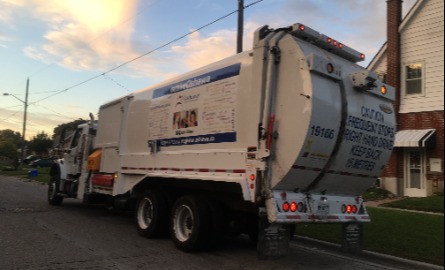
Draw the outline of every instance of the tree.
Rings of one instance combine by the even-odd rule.
[[[87,122],[87,120],[79,119],[68,123],[62,124],[58,126],[54,129],[53,135],[53,139],[55,140],[61,136],[63,130],[66,129],[64,130],[68,133],[67,134],[77,129],[78,125],[83,124]]]
[[[33,137],[29,143],[29,146],[28,146],[30,150],[35,152],[38,155],[44,156],[48,154],[48,150],[53,147],[53,141],[49,136],[49,135],[42,131],[42,132]]]
[[[14,160],[18,158],[19,156],[18,148],[17,147],[13,142],[9,141],[0,141],[0,156],[9,158],[10,159]]]
[[[6,130],[0,130],[0,142],[3,141],[7,141],[13,143],[16,147],[20,148],[22,143],[22,137],[20,133],[9,129],[4,129]]]

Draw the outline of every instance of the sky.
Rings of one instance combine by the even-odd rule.
[[[102,104],[235,54],[236,44],[237,14],[233,15],[165,47],[159,50],[153,50],[236,10],[238,6],[238,0],[0,0],[0,130],[7,129],[22,132],[24,104],[27,78],[30,79],[26,138],[30,139],[42,131],[52,136],[54,127],[81,118],[86,119],[91,111],[95,115]],[[300,22],[320,32],[330,36],[367,55],[367,61],[361,64],[366,67],[386,40],[386,0],[263,0],[245,10],[244,49],[251,50],[253,31],[266,24],[274,28],[285,27]],[[417,0],[404,0],[405,15]],[[120,65],[147,53],[147,55],[117,69]],[[258,0],[245,0],[246,6]],[[15,96],[3,96],[5,92]],[[102,74],[114,69],[111,73]]]

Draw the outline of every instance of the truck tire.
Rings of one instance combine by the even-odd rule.
[[[140,235],[147,238],[157,238],[165,236],[168,234],[168,227],[169,209],[167,201],[163,193],[159,191],[154,190],[146,192],[139,200],[136,209],[135,218],[137,226],[137,230]]]
[[[185,252],[192,252],[201,250],[209,244],[211,231],[210,212],[208,202],[201,198],[190,196],[185,196],[176,201],[173,207],[170,222],[170,231],[172,239],[178,249]]]
[[[60,179],[56,176],[51,176],[51,179],[48,186],[48,201],[50,205],[57,206],[61,205],[63,201],[64,197],[63,197],[57,194],[59,193]]]

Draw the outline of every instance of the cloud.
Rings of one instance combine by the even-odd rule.
[[[13,40],[13,39],[9,37],[1,32],[0,33],[0,47],[4,47],[6,46],[5,44]]]
[[[31,8],[35,17],[44,22],[47,28],[42,43],[29,45],[23,51],[26,56],[47,63],[55,63],[73,70],[94,70],[105,71],[137,57],[149,49],[148,38],[134,38],[136,20],[135,16],[140,0],[101,0],[89,1],[63,0],[27,0],[27,7],[23,6],[24,0],[0,0],[6,11],[0,11],[0,18],[11,19],[9,13],[15,8]],[[344,43],[364,52],[368,55],[374,55],[385,40],[386,26],[386,1],[364,0],[340,0],[336,1],[316,0],[309,1],[281,0],[279,4],[273,6],[274,10],[258,9],[248,21],[245,33],[245,49],[251,48],[252,35],[256,28],[267,23],[273,27],[282,27],[295,22],[296,18],[312,27],[333,35]],[[223,29],[207,35],[196,33],[188,37],[185,43],[173,46],[167,50],[173,54],[155,53],[145,57],[143,61],[137,61],[117,71],[118,73],[137,77],[148,77],[164,79],[178,72],[185,71],[177,67],[184,66],[191,70],[235,54],[236,29]],[[219,8],[210,0],[200,0],[196,7]],[[406,0],[405,7],[413,4],[416,0]],[[0,32],[0,45],[6,41]],[[343,12],[333,13],[334,8]],[[326,17],[333,23],[326,23]],[[173,66],[175,71],[171,72]]]
[[[7,23],[9,23],[13,18],[13,12],[15,9],[24,5],[24,0],[0,0],[0,22]]]
[[[217,31],[206,36],[202,36],[198,31],[189,36],[185,44],[172,46],[171,52],[179,56],[183,65],[190,69],[196,69],[223,59],[233,55],[236,53],[237,30],[226,29]],[[249,51],[252,47],[253,39],[253,32],[260,26],[253,22],[248,22],[245,27],[244,49]]]
[[[177,45],[172,47],[171,49],[173,53],[184,56],[183,61],[187,68],[192,69],[198,68],[210,63],[218,61],[235,53],[235,32],[228,30],[223,30],[216,32],[207,37],[203,37],[198,31],[189,36],[185,45]]]
[[[299,17],[299,21],[341,40],[345,44],[366,54],[369,62],[378,51],[386,39],[386,1],[364,0],[347,0],[331,1],[327,5],[325,0],[302,1],[284,0],[282,4],[278,5],[278,10],[267,12],[258,12],[248,20],[245,29],[245,50],[251,49],[253,34],[256,29],[264,24],[268,24],[272,27],[283,27],[298,22],[294,19]],[[204,36],[200,33],[195,33],[188,37],[186,44],[173,46],[171,50],[188,69],[195,69],[230,56],[235,53],[236,33],[235,29],[224,29]],[[404,14],[408,12],[417,0],[404,0]],[[343,10],[333,14],[332,10]],[[333,23],[328,25],[326,18]],[[202,0],[202,4],[208,1]]]
[[[42,1],[34,0],[36,15],[46,23],[48,30],[44,36],[44,44],[29,46],[24,49],[24,53],[29,57],[37,60],[55,62],[64,67],[75,70],[102,70],[113,67],[136,56],[132,49],[131,36],[134,31],[134,19],[127,19],[134,15],[139,0],[130,0],[126,1],[114,0],[77,1],[71,0],[56,0]]]

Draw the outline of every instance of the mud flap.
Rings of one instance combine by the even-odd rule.
[[[353,253],[358,253],[362,251],[363,245],[363,224],[359,223],[345,223],[342,228],[343,232],[342,248],[344,252]]]
[[[278,259],[284,257],[289,253],[290,245],[290,233],[289,226],[278,224],[270,224],[268,220],[267,215],[266,209],[260,209],[259,216],[259,227],[258,244],[257,248],[258,252],[258,258],[261,260],[273,260]]]

